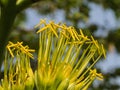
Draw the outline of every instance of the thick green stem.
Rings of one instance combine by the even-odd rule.
[[[16,14],[15,4],[14,0],[9,0],[14,2],[9,3],[5,6],[1,7],[1,11],[0,22],[0,57],[1,55],[0,60],[0,67],[1,67],[3,60],[5,48],[9,35],[11,32],[11,28],[15,19],[17,12]]]

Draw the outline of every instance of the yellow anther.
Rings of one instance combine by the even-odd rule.
[[[22,46],[23,42],[18,42],[15,44],[11,42],[9,42],[9,45],[8,43],[7,48],[11,56],[14,57],[14,55],[12,51],[16,51],[17,55],[19,50],[20,52],[21,50],[21,52],[26,54],[27,55],[31,58],[33,58],[33,55],[29,52],[34,52],[36,50],[31,49],[30,50],[28,46],[23,46],[23,44]]]
[[[41,20],[40,20],[39,24],[38,24],[34,27],[36,28],[38,27],[42,24],[46,25],[46,21],[47,20],[43,19]]]
[[[55,29],[51,23],[49,26],[50,28],[57,38],[58,38],[58,35]]]
[[[91,78],[97,78],[99,80],[103,80],[103,75],[101,73],[97,73],[97,70],[95,68],[94,70],[90,70],[90,74],[92,75]]]
[[[94,43],[91,41],[88,41],[84,43],[89,44]]]
[[[68,39],[69,39],[69,35],[68,37],[65,32],[61,31],[62,35],[63,35]]]
[[[37,31],[37,33],[39,33],[47,29],[48,28],[50,27],[48,26],[46,26],[42,28]]]
[[[75,39],[75,38],[72,31],[71,27],[69,27],[66,29],[69,34],[70,34],[74,41]]]
[[[80,28],[80,33],[82,37],[85,37],[81,29]]]
[[[80,40],[78,34],[74,28],[72,31],[75,37],[78,41]]]
[[[9,46],[7,46],[7,48],[11,56],[14,57],[14,56]]]
[[[28,49],[29,52],[34,52],[36,51],[32,49]]]
[[[99,49],[98,42],[95,40],[94,39],[92,35],[91,38],[96,47]]]
[[[102,46],[102,50],[103,52],[104,58],[106,58],[106,54],[103,44],[100,46]]]
[[[67,44],[82,44],[84,42],[82,41],[76,41],[72,42],[67,42]]]

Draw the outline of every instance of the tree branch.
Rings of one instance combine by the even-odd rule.
[[[33,4],[41,1],[45,1],[43,0],[21,0],[23,1],[18,0],[16,4],[17,8],[17,12],[19,12]]]

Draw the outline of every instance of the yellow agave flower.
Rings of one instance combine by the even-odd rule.
[[[7,46],[6,47],[7,49],[4,62],[4,79],[2,79],[2,85],[0,87],[1,89],[0,90],[33,90],[34,86],[34,75],[31,67],[30,66],[30,58],[33,58],[32,52],[35,52],[35,50],[31,49],[30,50],[28,46],[23,46],[23,44],[22,46],[23,42],[18,42],[14,44],[15,43],[9,42]]]
[[[36,51],[32,49],[31,48],[30,50],[28,46],[22,46],[23,42],[19,42],[15,43],[10,42],[7,46],[7,51],[5,56],[4,65],[4,79],[2,79],[0,87],[1,90],[33,90],[35,86],[36,90],[87,90],[88,88],[95,79],[101,80],[104,78],[103,77],[101,73],[97,73],[97,70],[93,67],[102,56],[106,57],[105,56],[105,51],[103,45],[100,45],[92,36],[90,37],[85,36],[81,29],[78,33],[73,26],[68,27],[64,24],[55,24],[52,20],[50,23],[46,23],[46,21],[45,20],[41,20],[39,24],[35,26],[40,29],[36,32],[39,34],[39,41],[38,60],[38,64],[37,68],[34,73],[31,68],[30,65],[30,58],[34,58],[32,53]],[[8,72],[8,65],[10,66]]]
[[[63,24],[62,25],[58,24],[55,24],[52,20],[50,23],[46,23],[46,21],[45,20],[41,20],[39,24],[35,26],[40,29],[36,32],[39,33],[39,43],[38,62],[38,68],[35,72],[35,82],[37,89],[38,90],[81,90],[86,90],[90,85],[96,78],[100,80],[104,79],[103,78],[102,74],[98,74],[96,69],[93,69],[94,64],[103,56],[105,57],[105,51],[102,44],[101,46],[92,36],[89,38],[83,34],[82,30],[79,31],[81,32],[77,32],[74,27],[70,26],[70,28]],[[91,65],[90,63],[91,61]]]

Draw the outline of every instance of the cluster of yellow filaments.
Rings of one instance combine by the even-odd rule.
[[[95,79],[101,80],[103,79],[103,75],[101,73],[97,73],[97,70],[93,67],[102,56],[106,57],[105,55],[105,51],[103,45],[99,44],[92,36],[88,37],[83,34],[82,30],[76,31],[76,30],[73,26],[68,27],[64,24],[55,24],[52,20],[50,23],[46,23],[46,21],[45,20],[41,20],[39,24],[34,27],[38,29],[37,33],[39,34],[39,40],[38,61],[37,68],[34,73],[30,67],[30,63],[29,59],[34,57],[33,56],[32,52],[34,52],[34,50],[29,48],[28,46],[23,46],[22,44],[24,43],[20,42],[14,43],[10,42],[7,46],[7,49],[9,53],[12,58],[10,60],[10,69],[8,74],[7,71],[8,65],[7,61],[10,57],[6,58],[4,63],[5,69],[5,76],[3,80],[2,85],[0,88],[2,90],[4,86],[5,87],[10,87],[5,89],[8,90],[18,90],[16,89],[23,90],[33,90],[35,86],[36,90],[87,90],[88,88]],[[16,57],[16,61],[14,65],[13,61]],[[7,74],[9,75],[8,80],[7,79]]]
[[[45,87],[41,89],[48,88],[48,87],[53,89],[54,90],[57,88],[59,90],[86,90],[89,86],[96,78],[100,80],[104,79],[103,78],[102,74],[98,74],[95,68],[94,70],[93,67],[96,63],[102,56],[106,57],[105,55],[105,51],[103,45],[101,45],[91,36],[90,38],[84,35],[81,29],[78,33],[73,26],[68,27],[64,24],[55,24],[52,20],[51,22],[47,24],[45,20],[41,20],[39,24],[35,26],[37,27],[35,28],[40,28],[37,32],[37,33],[41,33],[39,35],[40,40],[39,41],[40,49],[39,47],[38,58],[38,71],[40,72],[35,71],[38,75],[37,80],[38,78],[37,86],[41,86]],[[44,84],[45,85],[41,84],[38,84],[38,82],[43,82]],[[51,86],[51,87],[49,86],[50,84]],[[91,62],[92,64],[89,63]],[[39,87],[37,88],[40,89]]]
[[[13,52],[18,51],[16,52],[21,51],[21,53],[23,53],[27,55],[31,58],[33,58],[33,54],[31,54],[31,52],[35,52],[35,50],[33,49],[29,49],[29,47],[27,46],[23,46],[23,44],[22,46],[23,42],[19,42],[15,43],[15,44],[9,41],[9,44],[7,46],[8,51],[9,51],[11,56],[14,57],[14,56]]]
[[[23,42],[19,42],[15,43],[9,42],[7,46],[6,45],[7,50],[5,55],[4,66],[4,80],[3,78],[0,86],[0,90],[33,90],[34,86],[34,77],[32,69],[30,65],[30,58],[34,59],[32,58],[34,58],[32,53],[36,51],[33,49],[29,49],[29,47],[27,46],[23,46]]]

